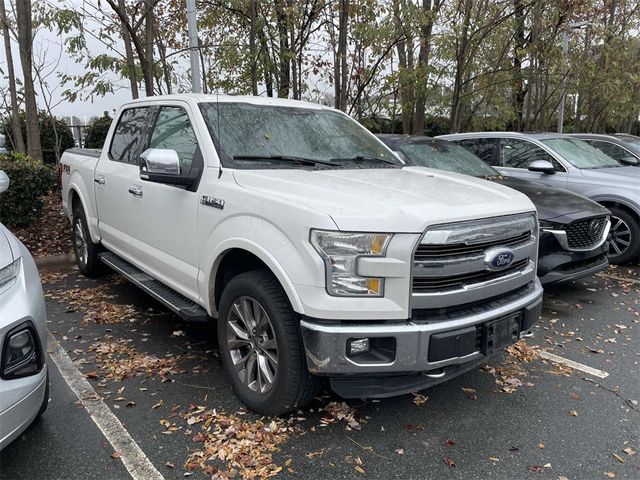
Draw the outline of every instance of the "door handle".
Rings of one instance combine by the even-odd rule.
[[[104,177],[100,176],[94,178],[94,182],[99,185],[104,186],[106,182]]]
[[[137,198],[142,198],[143,196],[143,191],[140,187],[136,186],[135,186],[128,188],[128,192],[132,195]]]

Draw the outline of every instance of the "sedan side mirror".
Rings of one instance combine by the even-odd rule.
[[[8,176],[4,171],[0,170],[0,193],[7,191],[10,185],[10,180]]]
[[[190,186],[194,183],[193,179],[181,175],[180,159],[178,153],[172,149],[165,149],[149,148],[140,155],[140,179],[152,182]]]
[[[542,173],[549,174],[554,174],[555,170],[554,166],[547,160],[536,160],[531,163],[528,167],[529,171]]]

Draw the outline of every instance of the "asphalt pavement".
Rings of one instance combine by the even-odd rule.
[[[61,273],[44,273],[50,331],[83,377],[87,379],[122,428],[164,478],[248,478],[269,474],[282,478],[347,479],[369,478],[436,479],[640,479],[639,445],[640,423],[640,268],[612,268],[605,274],[546,291],[543,316],[524,346],[491,357],[483,368],[422,392],[381,401],[353,400],[345,402],[326,390],[308,408],[282,419],[265,419],[242,409],[220,367],[214,330],[211,326],[186,324],[142,292],[112,274],[96,280],[83,279],[74,269]],[[108,440],[51,361],[51,402],[44,416],[0,454],[0,479],[131,479],[122,456]],[[542,350],[578,363],[572,368],[539,357]]]

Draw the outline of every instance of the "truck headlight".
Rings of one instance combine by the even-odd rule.
[[[338,232],[334,231],[311,230],[310,242],[325,261],[326,275],[326,286],[328,294],[336,296],[370,296],[379,297],[383,295],[384,289],[384,278],[362,277],[356,274],[358,256],[385,256],[387,246],[391,238],[392,234]]]
[[[20,269],[20,259],[18,259],[13,262],[0,270],[0,294],[9,289],[15,282]]]

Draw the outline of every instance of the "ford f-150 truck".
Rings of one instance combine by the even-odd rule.
[[[80,271],[92,277],[105,263],[189,321],[216,321],[221,359],[237,394],[246,405],[262,414],[278,415],[311,401],[323,377],[329,378],[332,390],[345,397],[382,397],[419,390],[478,366],[487,356],[526,335],[540,314],[542,289],[536,275],[538,223],[533,205],[522,193],[480,179],[418,167],[406,167],[385,145],[344,113],[316,104],[268,98],[184,94],[136,100],[119,108],[102,150],[67,150],[61,161],[63,206],[72,223],[74,251]]]

